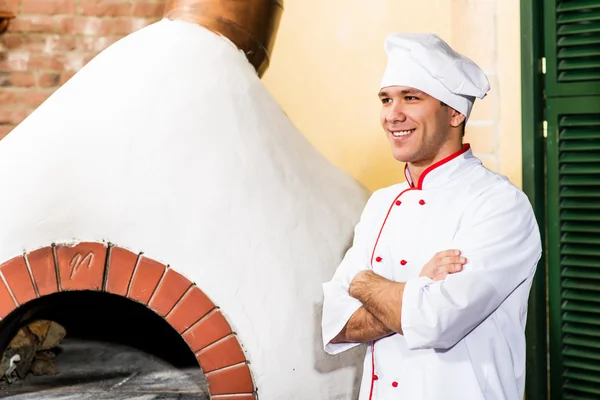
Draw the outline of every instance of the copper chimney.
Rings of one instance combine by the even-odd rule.
[[[245,53],[246,57],[256,70],[260,78],[268,67],[283,9],[283,0],[169,0],[166,6],[164,17],[172,20],[179,19],[197,23],[214,32],[226,37]]]
[[[3,0],[0,0],[0,34],[4,33],[8,27],[10,19],[16,18],[15,17],[15,15],[9,10],[7,5],[6,4]]]

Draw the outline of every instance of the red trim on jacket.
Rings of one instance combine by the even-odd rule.
[[[417,186],[415,187],[411,176],[409,179],[408,168],[408,164],[405,165],[404,172],[405,177],[407,182],[409,186],[414,187],[419,190],[423,190],[423,182],[428,173],[454,159],[463,154],[470,149],[470,144],[464,143],[462,149],[442,159],[428,167],[424,170],[419,179]]]
[[[373,342],[372,345],[372,365],[371,384],[369,396],[369,400],[371,400],[373,395],[374,386],[375,378],[375,367],[374,354],[374,350],[375,342]]]
[[[395,205],[396,200],[398,200],[405,192],[413,190],[416,190],[416,188],[409,188],[404,190],[393,200],[391,205],[387,213],[380,230],[374,246],[373,249],[370,261],[370,266],[373,271],[373,262],[374,256],[377,246],[379,240],[384,227],[387,220],[390,214],[392,209]]]
[[[389,208],[378,235],[371,255],[370,266],[373,271],[373,261],[375,252],[381,235],[391,211],[395,205],[395,202],[405,193],[412,190],[422,190],[423,182],[428,173],[463,154],[470,149],[470,144],[463,144],[462,149],[439,161],[426,168],[421,175],[419,179],[418,184],[415,188],[410,182],[413,180],[407,175],[408,165],[405,165],[405,169],[404,171],[407,182],[410,187],[404,190],[394,198]],[[372,362],[371,385],[369,396],[369,400],[372,400],[375,380],[375,361],[374,357],[375,349],[375,341],[372,342]]]

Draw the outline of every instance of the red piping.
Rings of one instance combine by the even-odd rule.
[[[384,220],[380,230],[375,244],[373,248],[372,255],[370,261],[370,266],[373,271],[373,260],[377,245],[384,227],[387,220],[391,212],[391,211],[395,204],[395,201],[400,197],[407,191],[416,190],[416,188],[409,188],[404,190],[393,200]]]
[[[369,400],[373,399],[372,398],[374,388],[375,374],[375,369],[374,354],[374,350],[375,342],[373,342],[372,345],[372,366],[371,385],[369,397]]]
[[[433,164],[424,170],[419,179],[417,187],[411,186],[403,191],[394,198],[383,222],[373,249],[370,262],[371,269],[373,270],[373,259],[381,234],[393,207],[394,207],[396,201],[405,193],[412,190],[422,190],[423,181],[426,175],[436,168],[454,159],[463,154],[470,149],[470,144],[463,144],[462,149],[439,161]],[[369,397],[369,400],[372,400],[375,378],[375,362],[374,358],[375,340],[372,344],[372,364],[371,385]],[[407,164],[404,172],[408,183],[409,181],[407,174]]]
[[[439,161],[433,164],[424,170],[419,179],[417,187],[420,191],[422,189],[423,181],[427,174],[433,170],[463,154],[470,149],[470,144],[464,143],[462,149]]]

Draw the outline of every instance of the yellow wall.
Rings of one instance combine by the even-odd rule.
[[[334,164],[345,170],[371,190],[395,183],[403,179],[402,166],[392,158],[387,140],[379,124],[378,85],[386,63],[383,42],[386,35],[394,31],[417,32],[435,32],[457,49],[473,59],[489,73],[493,90],[487,98],[475,106],[467,131],[467,139],[487,166],[509,176],[512,181],[520,185],[520,95],[518,91],[519,63],[518,0],[423,0],[419,2],[404,0],[287,0],[270,66],[263,78],[266,85],[295,124],[320,151]]]

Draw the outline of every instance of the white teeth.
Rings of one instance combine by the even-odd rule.
[[[412,130],[404,131],[395,131],[397,132],[392,131],[390,132],[394,135],[392,136],[398,137],[405,136],[413,132],[414,130],[413,128]]]

